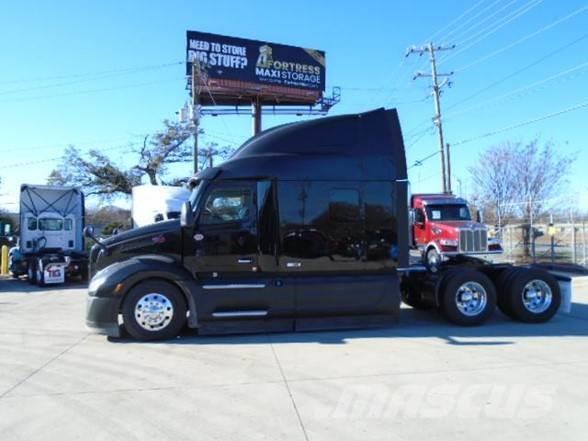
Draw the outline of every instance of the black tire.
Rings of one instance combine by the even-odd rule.
[[[521,269],[512,277],[509,292],[508,307],[512,313],[512,317],[516,320],[527,323],[543,323],[551,319],[557,312],[561,303],[561,294],[559,285],[556,279],[547,272],[535,269]],[[530,284],[532,288],[540,288],[539,301],[536,307],[531,306],[526,307],[524,298]],[[550,302],[541,302],[541,298],[547,298],[543,295],[550,290]],[[527,304],[533,299],[527,299]]]
[[[441,263],[441,256],[434,247],[430,247],[426,252],[424,256],[424,262],[427,267],[433,272],[437,272],[439,267]]]
[[[81,282],[85,283],[89,281],[89,270],[87,262],[84,266],[84,264],[80,265],[79,276]]]
[[[513,313],[510,307],[509,301],[511,294],[510,286],[512,282],[513,277],[517,275],[521,268],[513,267],[504,270],[498,277],[495,284],[497,296],[497,304],[501,312],[511,318],[513,318]]]
[[[43,263],[41,259],[39,259],[36,264],[36,282],[37,286],[41,287],[45,287],[44,272],[39,268],[43,268]]]
[[[433,308],[433,306],[427,303],[423,302],[418,293],[413,289],[407,287],[401,291],[402,301],[406,304],[414,309],[419,310],[429,310]]]
[[[33,260],[29,260],[28,262],[27,269],[27,279],[28,283],[32,284],[36,284],[36,268]]]
[[[176,286],[168,282],[160,280],[148,280],[139,283],[130,290],[125,297],[122,309],[124,327],[131,336],[138,340],[144,341],[168,339],[177,336],[180,331],[185,325],[187,308],[185,298]],[[164,307],[161,312],[163,320],[170,320],[162,327],[153,327],[147,330],[144,326],[149,327],[149,323],[145,322],[141,323],[140,310],[137,317],[135,311],[138,302],[145,298],[149,299],[149,295],[153,295],[155,304]],[[170,308],[171,302],[171,316],[166,316],[167,312],[165,310]]]
[[[442,313],[453,323],[462,326],[475,326],[484,323],[492,314],[496,307],[496,292],[493,284],[489,278],[484,274],[478,271],[466,269],[460,269],[447,273],[441,285],[441,300],[440,304]],[[465,294],[473,294],[474,298],[471,302],[464,302],[461,297]],[[469,308],[466,304],[475,305],[469,312],[464,312]],[[458,303],[464,306],[458,308]],[[469,287],[470,291],[463,291]]]

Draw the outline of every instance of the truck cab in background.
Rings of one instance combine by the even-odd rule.
[[[154,185],[140,185],[132,188],[132,207],[131,212],[133,229],[158,222],[179,218],[182,204],[189,199],[191,192],[186,187],[180,186]]]
[[[412,225],[411,226],[413,242],[412,247],[421,251],[424,263],[431,269],[435,270],[443,260],[461,255],[483,255],[501,253],[503,250],[500,243],[497,239],[489,237],[487,225],[473,220],[466,200],[451,194],[413,194],[411,198]]]
[[[26,274],[29,282],[41,286],[48,284],[64,283],[69,277],[79,277],[84,280],[88,275],[87,257],[83,232],[85,217],[84,195],[79,189],[69,187],[22,184],[20,194],[20,211],[19,248],[12,253],[14,258],[11,267],[12,274],[16,277]]]

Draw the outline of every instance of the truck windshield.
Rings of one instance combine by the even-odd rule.
[[[445,204],[441,205],[430,205],[426,207],[427,216],[430,221],[467,221],[471,220],[470,212],[466,205],[458,204]]]
[[[40,218],[39,221],[39,225],[38,223],[39,230],[46,231],[61,231],[63,228],[63,221],[62,219],[50,218]]]
[[[190,205],[193,211],[196,207],[197,207],[199,199],[200,199],[202,190],[204,186],[203,181],[199,181],[195,187],[194,186],[191,194],[189,198]]]

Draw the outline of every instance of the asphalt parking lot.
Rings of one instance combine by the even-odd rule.
[[[177,339],[161,343],[137,343],[127,340],[111,340],[88,332],[84,325],[85,292],[83,287],[33,288],[24,281],[0,280],[0,441],[66,440],[346,440],[578,440],[586,438],[588,345],[588,299],[575,299],[572,314],[543,325],[516,324],[499,314],[483,327],[465,329],[451,326],[432,314],[405,309],[399,326],[376,330],[214,337],[201,337],[189,332]]]

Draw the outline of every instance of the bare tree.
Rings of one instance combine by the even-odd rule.
[[[68,146],[65,152],[60,166],[51,172],[48,179],[48,184],[61,185],[69,185],[83,188],[86,195],[98,195],[107,199],[117,194],[130,195],[133,186],[140,184],[141,174],[135,169],[122,169],[106,156],[96,150],[89,150],[87,159],[83,157],[79,149],[73,146]]]
[[[52,171],[48,179],[49,183],[59,185],[69,185],[82,187],[87,195],[97,195],[106,199],[110,198],[115,195],[130,195],[133,187],[141,184],[143,177],[147,177],[148,181],[153,185],[178,185],[185,182],[188,178],[167,178],[168,166],[172,164],[192,161],[192,146],[187,141],[193,133],[192,127],[185,124],[164,121],[164,129],[151,136],[145,137],[140,148],[131,152],[138,156],[135,164],[125,168],[112,160],[98,150],[91,150],[84,156],[77,147],[71,146],[66,149],[60,165]],[[200,149],[200,158],[203,162],[211,163],[213,158],[224,158],[233,150],[228,147],[219,147],[215,144],[211,144]]]
[[[511,220],[514,215],[526,219],[540,215],[545,207],[545,202],[560,195],[563,188],[567,182],[567,177],[575,157],[560,154],[554,148],[553,143],[546,143],[541,146],[537,139],[525,144],[518,142],[508,142],[490,147],[480,154],[477,164],[469,168],[475,189],[474,193],[482,200],[491,205],[504,224]]]
[[[170,164],[190,161],[192,157],[192,147],[185,142],[193,134],[193,129],[189,125],[174,122],[164,121],[165,129],[157,133],[151,137],[147,136],[144,138],[142,147],[138,152],[140,156],[139,163],[133,168],[147,175],[149,180],[152,185],[157,185],[161,183],[161,178],[165,175],[167,166]]]
[[[495,211],[499,225],[505,225],[517,217],[522,220],[523,243],[525,255],[529,257],[531,244],[535,235],[533,224],[554,199],[564,199],[562,190],[567,183],[567,176],[576,157],[559,154],[551,142],[541,145],[537,139],[525,144],[509,142],[490,147],[481,153],[477,164],[469,168],[470,173],[475,186],[475,195],[478,200],[483,201]]]
[[[511,165],[516,154],[511,143],[504,143],[504,144],[493,146],[481,153],[477,164],[469,168],[470,173],[476,190],[474,197],[482,207],[494,214],[496,222],[500,225],[505,225],[511,220],[515,211],[515,207],[513,203],[516,198],[516,191],[514,171]]]
[[[216,143],[210,143],[199,151],[200,160],[199,169],[203,169],[209,167],[213,167],[216,160],[225,160],[230,157],[235,150],[232,146],[220,146]]]

